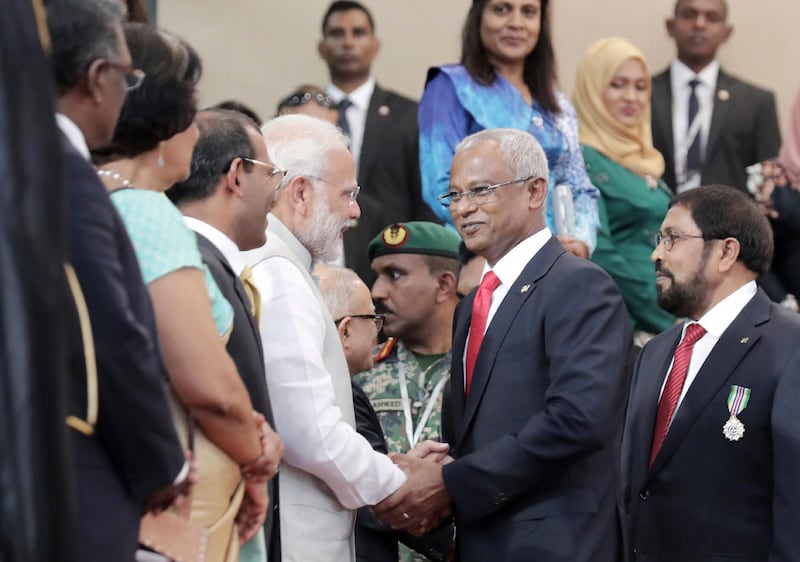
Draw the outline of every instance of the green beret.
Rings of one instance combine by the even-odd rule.
[[[441,225],[435,223],[422,221],[411,221],[403,223],[396,223],[388,226],[373,239],[368,246],[368,254],[370,262],[377,257],[392,254],[418,254],[440,256],[457,259],[460,240],[457,234]]]

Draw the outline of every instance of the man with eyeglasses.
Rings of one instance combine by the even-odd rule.
[[[417,102],[379,86],[372,74],[372,64],[380,49],[380,41],[375,35],[375,20],[366,6],[359,2],[350,0],[336,0],[329,5],[322,19],[322,37],[318,44],[318,52],[329,68],[330,80],[326,92],[339,106],[339,125],[350,138],[359,183],[366,188],[360,202],[364,215],[344,236],[344,255],[346,265],[355,270],[370,287],[375,278],[364,250],[370,240],[388,224],[413,220],[439,221],[422,199],[418,149]]]
[[[286,171],[271,162],[262,136],[255,123],[241,113],[222,109],[199,111],[195,120],[200,134],[193,152],[190,177],[172,186],[166,194],[185,216],[186,223],[195,232],[203,261],[212,274],[224,297],[232,305],[234,312],[234,325],[226,346],[248,391],[255,410],[264,416],[271,429],[274,425],[272,407],[265,378],[257,307],[260,303],[257,293],[249,286],[251,274],[240,252],[260,247],[266,242],[267,219]],[[280,559],[279,532],[275,478],[267,483],[270,503],[264,528],[264,538],[259,535],[242,547],[240,561]],[[280,441],[273,431],[269,431],[271,439]]]
[[[286,448],[280,470],[279,495],[281,518],[281,544],[283,559],[308,561],[355,560],[353,544],[354,509],[383,500],[406,480],[404,473],[356,432],[349,371],[336,326],[311,275],[312,263],[336,259],[344,231],[360,214],[354,162],[343,133],[330,123],[303,115],[283,115],[268,122],[262,130],[271,161],[288,170],[269,219],[266,245],[245,254],[261,296],[261,331],[267,385],[271,396],[276,424]]]
[[[453,222],[468,248],[487,260],[478,289],[460,301],[455,314],[450,385],[444,396],[442,429],[451,457],[394,459],[410,473],[407,484],[375,509],[381,521],[415,533],[426,532],[452,510],[456,526],[456,559],[465,562],[493,560],[555,560],[618,562],[621,552],[615,485],[618,449],[615,445],[628,386],[624,370],[631,344],[631,328],[622,298],[610,277],[596,265],[566,252],[546,226],[545,209],[548,180],[547,158],[538,142],[528,132],[508,129],[488,129],[467,137],[457,146],[451,169],[451,185],[447,199]]]
[[[123,32],[124,5],[114,0],[52,0],[47,7],[47,24],[52,44],[50,53],[57,92],[57,124],[61,130],[64,153],[68,224],[68,255],[81,290],[90,326],[83,334],[77,323],[66,323],[70,357],[70,415],[67,420],[74,464],[69,470],[76,478],[80,533],[75,539],[83,560],[132,562],[137,545],[141,517],[147,510],[164,509],[191,486],[190,472],[166,401],[166,377],[158,349],[156,327],[152,306],[126,229],[89,160],[89,151],[110,142],[128,89],[141,83],[143,74],[134,70]],[[92,383],[91,364],[96,364],[96,387]]]
[[[651,340],[641,352],[633,379],[622,442],[622,473],[624,512],[628,525],[627,553],[631,560],[655,561],[740,559],[786,561],[799,559],[800,536],[795,529],[800,512],[800,417],[796,414],[800,387],[800,316],[773,303],[756,284],[756,279],[768,270],[773,253],[772,229],[759,206],[733,187],[708,186],[682,193],[674,199],[661,226],[658,244],[651,257],[656,269],[659,304],[670,313],[687,320]]]

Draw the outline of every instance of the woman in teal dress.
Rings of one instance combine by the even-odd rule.
[[[664,157],[653,147],[650,123],[650,77],[644,57],[636,47],[624,39],[609,38],[598,41],[589,47],[578,68],[573,100],[579,120],[579,136],[589,177],[600,191],[599,212],[601,226],[592,259],[613,277],[623,296],[635,330],[655,335],[667,328],[676,320],[658,306],[654,265],[650,259],[654,246],[654,238],[667,211],[671,194],[660,179],[664,169]]]
[[[128,230],[153,304],[161,350],[175,403],[175,421],[186,438],[187,414],[197,423],[192,439],[198,480],[192,492],[189,520],[210,531],[205,560],[212,562],[238,562],[240,541],[250,540],[262,527],[267,504],[266,479],[274,474],[275,466],[266,466],[263,442],[266,433],[262,419],[254,416],[249,395],[223,344],[232,327],[233,312],[201,260],[195,236],[163,192],[174,183],[189,177],[192,152],[199,134],[193,121],[196,110],[196,84],[201,73],[200,61],[195,51],[180,39],[142,24],[127,24],[124,31],[136,71],[126,71],[133,89],[128,94],[110,146],[93,154],[100,174]],[[241,473],[255,468],[259,477],[245,480]],[[137,87],[137,72],[146,74]]]

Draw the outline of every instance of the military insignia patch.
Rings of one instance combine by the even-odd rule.
[[[408,240],[409,233],[407,227],[401,224],[393,224],[385,229],[382,235],[382,240],[385,246],[392,248],[402,247]]]

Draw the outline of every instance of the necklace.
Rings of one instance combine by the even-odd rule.
[[[127,179],[123,177],[119,174],[110,170],[98,169],[97,172],[98,176],[105,177],[109,177],[120,182],[123,188],[130,188],[135,189],[135,186]]]

